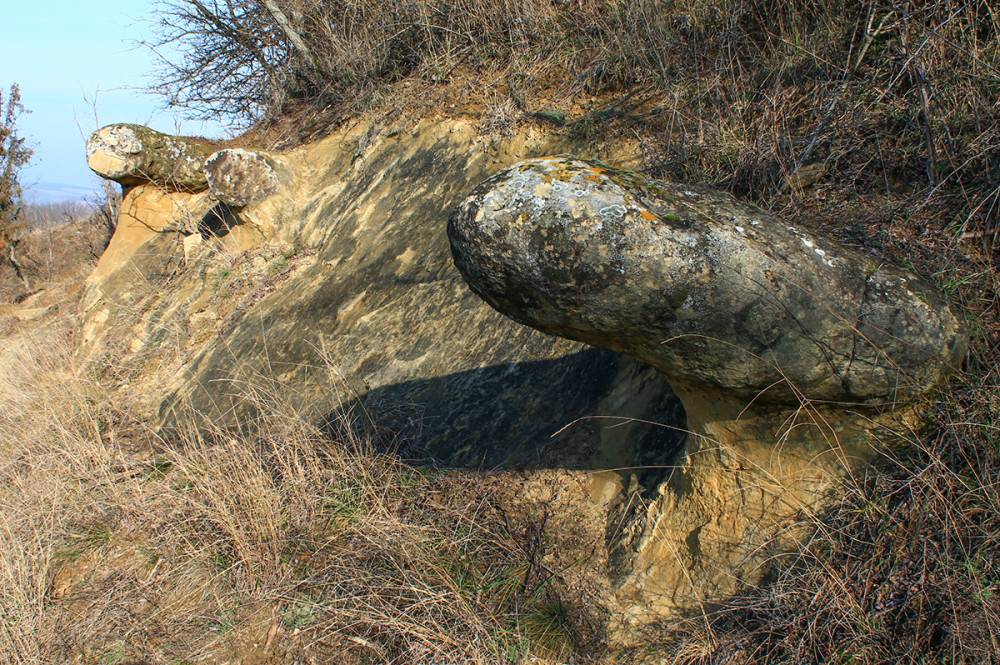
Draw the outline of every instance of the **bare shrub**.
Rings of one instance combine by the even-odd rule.
[[[82,278],[91,271],[110,240],[104,219],[93,214],[90,205],[80,203],[73,207],[73,218],[69,217],[63,206],[39,209],[35,206],[24,207],[26,222],[32,226],[26,229],[18,242],[18,255],[22,274],[28,278],[36,290],[47,292],[46,304],[63,305],[69,308],[75,306],[74,295],[82,286]],[[24,283],[10,264],[0,264],[0,301],[16,302],[32,293],[25,292]]]
[[[19,85],[13,83],[5,101],[0,90],[0,247],[26,289],[30,291],[31,285],[17,255],[16,250],[28,227],[22,216],[22,187],[20,183],[20,172],[29,162],[33,154],[26,141],[20,134],[17,125],[20,115],[25,111],[20,99]]]

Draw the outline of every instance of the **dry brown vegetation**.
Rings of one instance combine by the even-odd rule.
[[[0,344],[0,554],[0,663],[189,663],[194,662],[493,663],[593,649],[600,639],[599,619],[561,574],[543,567],[542,518],[530,504],[504,501],[504,479],[483,480],[474,474],[411,468],[375,448],[350,413],[321,429],[300,419],[277,387],[263,380],[245,389],[260,414],[251,437],[182,427],[179,436],[166,442],[153,432],[142,400],[110,372],[74,356],[74,300],[80,290],[63,289],[66,300],[37,320],[13,323]],[[77,238],[65,228],[53,238],[74,244]]]
[[[160,43],[180,46],[180,54],[164,61],[163,80],[171,102],[195,114],[227,117],[246,125],[264,120],[263,141],[285,145],[323,132],[358,111],[475,114],[486,132],[535,121],[599,141],[638,137],[644,146],[647,173],[682,180],[711,182],[770,207],[783,206],[810,189],[814,206],[878,198],[879,218],[890,220],[926,213],[953,233],[993,246],[1000,212],[1000,174],[997,159],[1000,113],[1000,15],[987,0],[885,1],[799,0],[706,2],[702,0],[528,0],[514,3],[491,0],[447,0],[235,2],[167,0],[159,17]],[[829,213],[864,218],[842,205]]]
[[[290,410],[261,396],[259,434],[238,440],[225,433],[189,433],[165,446],[134,417],[139,410],[122,390],[112,395],[71,358],[72,319],[56,316],[37,329],[9,337],[3,350],[0,480],[6,489],[0,509],[0,648],[3,662],[164,663],[237,660],[241,662],[492,663],[565,650],[573,641],[594,639],[573,627],[588,614],[568,615],[551,576],[534,574],[525,530],[499,509],[485,485],[474,486],[469,479],[407,468],[341,427],[339,439],[298,420]]]
[[[108,216],[102,213],[94,214],[94,208],[88,204],[80,204],[69,209],[64,206],[39,207],[30,205],[24,208],[23,219],[29,226],[22,231],[18,243],[19,260],[23,274],[34,288],[29,291],[8,261],[0,264],[0,330],[6,331],[4,318],[10,315],[3,307],[10,304],[21,304],[34,293],[49,291],[44,298],[46,304],[56,304],[79,291],[83,279],[89,272],[109,241],[113,228],[108,222]],[[65,301],[71,312],[76,303]]]
[[[64,300],[38,321],[11,323],[0,348],[0,483],[5,489],[0,510],[0,662],[160,663],[219,662],[469,663],[528,662],[533,655],[565,662],[782,663],[981,663],[996,659],[1000,609],[998,447],[996,275],[970,260],[937,276],[939,283],[970,312],[974,344],[965,372],[927,401],[925,419],[904,430],[885,433],[885,454],[869,472],[847,483],[843,500],[807,526],[813,534],[806,549],[778,562],[772,579],[718,603],[714,612],[663,625],[649,636],[647,648],[621,653],[602,643],[600,606],[567,570],[549,565],[555,515],[531,505],[512,508],[509,479],[502,475],[417,469],[377,450],[347,413],[337,426],[321,429],[299,419],[278,388],[262,380],[245,388],[260,414],[253,437],[188,429],[176,440],[162,441],[151,429],[139,396],[103,368],[83,364],[73,356],[73,302],[86,261],[56,272]],[[79,246],[71,226],[46,237]],[[891,235],[884,249],[903,252],[902,236]]]

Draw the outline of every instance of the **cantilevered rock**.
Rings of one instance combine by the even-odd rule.
[[[770,402],[797,404],[803,399],[876,403],[923,391],[960,363],[967,345],[962,326],[936,288],[910,273],[856,252],[714,189],[649,180],[599,164],[564,156],[524,161],[483,183],[451,216],[449,232],[456,264],[476,293],[506,315],[543,331],[619,351],[651,364],[677,384]]]
[[[207,189],[207,181],[202,170],[206,159],[213,151],[213,147],[205,140],[167,135],[144,126],[132,124],[114,124],[95,131],[87,142],[88,166],[100,176],[130,186],[150,182],[175,190],[196,192]]]
[[[481,184],[451,215],[448,230],[455,262],[473,291],[510,318],[549,333],[626,353],[660,370],[684,404],[688,435],[683,454],[645,513],[645,524],[617,548],[618,596],[628,600],[623,621],[641,624],[676,611],[695,611],[760,578],[776,551],[795,549],[809,516],[840,488],[843,476],[871,456],[870,426],[907,410],[901,407],[960,363],[968,344],[961,324],[938,291],[915,275],[853,251],[716,190],[650,180],[597,163],[564,156],[521,162]]]

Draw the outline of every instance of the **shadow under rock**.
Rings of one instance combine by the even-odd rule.
[[[504,364],[432,378],[412,380],[371,389],[331,412],[325,422],[335,436],[341,427],[361,428],[380,448],[408,461],[478,469],[528,469],[551,468],[589,470],[634,469],[648,482],[664,476],[684,443],[685,418],[683,408],[663,377],[652,368],[612,351],[591,348],[556,359]]]

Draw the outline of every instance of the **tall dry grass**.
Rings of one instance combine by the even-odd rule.
[[[535,554],[489,494],[465,478],[412,469],[379,452],[345,420],[332,434],[304,422],[265,385],[254,387],[260,415],[252,436],[182,427],[180,437],[165,443],[142,420],[136,403],[123,388],[110,393],[72,354],[73,319],[55,317],[44,326],[6,338],[0,351],[0,487],[0,662],[164,663],[245,661],[371,663],[477,663],[520,662],[534,653],[568,653],[577,639],[552,579],[528,581]]]

